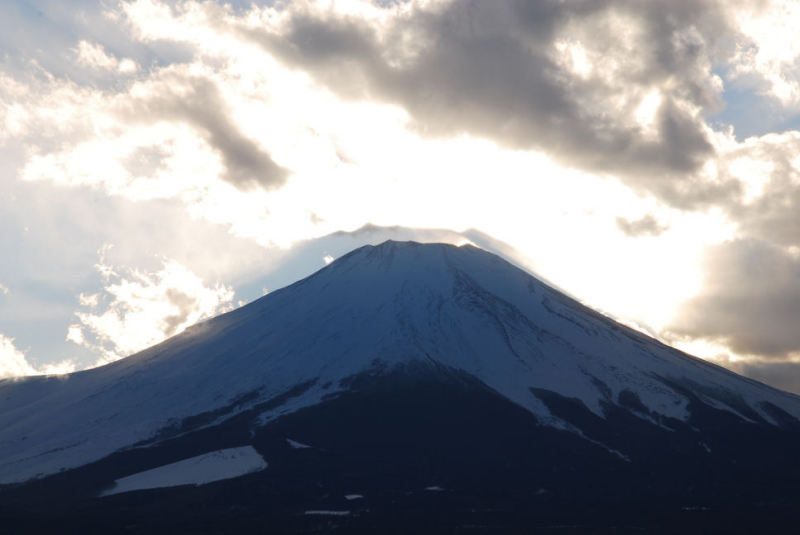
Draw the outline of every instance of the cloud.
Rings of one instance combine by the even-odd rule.
[[[113,361],[155,344],[177,333],[202,319],[216,315],[230,308],[234,294],[232,288],[222,285],[208,286],[197,276],[178,262],[165,260],[160,270],[154,273],[108,265],[102,258],[97,267],[105,279],[105,286],[101,296],[79,296],[82,309],[76,313],[79,322],[70,326],[67,333],[67,340],[95,351],[103,355],[103,362]]]
[[[142,189],[140,183],[148,183],[149,197],[173,196],[178,185],[167,180],[156,180],[161,170],[182,174],[185,159],[190,159],[206,167],[193,183],[187,180],[182,188],[203,187],[204,176],[212,173],[212,179],[221,178],[240,189],[275,188],[285,183],[288,171],[274,162],[267,151],[243,133],[239,125],[230,116],[227,103],[209,72],[195,73],[185,65],[160,69],[142,81],[134,81],[121,91],[112,94],[68,81],[50,78],[29,80],[25,83],[0,75],[0,120],[6,127],[6,136],[25,141],[30,145],[31,156],[23,175],[31,179],[50,178],[88,184],[104,184],[117,192]],[[207,157],[209,150],[219,156],[221,167]]]
[[[752,137],[740,144],[735,144],[727,151],[721,164],[723,172],[734,178],[740,184],[741,194],[736,202],[730,203],[726,207],[731,219],[738,223],[743,234],[783,246],[800,245],[800,220],[797,216],[800,211],[800,132],[793,131],[780,134],[770,134],[758,137]]]
[[[705,268],[706,280],[699,294],[684,304],[671,330],[681,335],[722,342],[738,354],[757,355],[779,359],[800,353],[800,331],[797,327],[797,319],[800,315],[800,257],[768,243],[753,239],[739,239],[717,246],[708,253]]]
[[[676,200],[690,197],[671,183],[699,169],[715,152],[700,111],[721,106],[722,81],[711,71],[710,48],[727,27],[726,18],[715,2],[526,2],[503,0],[489,3],[474,1],[403,4],[374,14],[366,7],[342,14],[322,3],[296,2],[277,8],[264,8],[261,16],[233,22],[239,34],[258,43],[292,68],[301,67],[339,93],[352,99],[377,99],[402,106],[409,113],[418,132],[434,136],[451,136],[466,133],[491,138],[513,149],[542,149],[570,165],[593,171],[618,173],[631,184],[643,186]]]
[[[226,111],[226,104],[214,82],[205,76],[187,74],[183,69],[164,70],[160,75],[152,78],[147,86],[139,88],[134,97],[119,106],[119,113],[125,124],[137,123],[152,124],[164,121],[178,121],[186,123],[199,131],[208,144],[220,153],[225,167],[224,178],[238,188],[247,189],[257,186],[272,188],[283,184],[289,172],[273,161],[266,151],[242,133]]]
[[[780,389],[800,395],[800,362],[783,361],[783,362],[766,361],[754,359],[744,359],[744,360],[725,362],[725,366],[740,374],[765,383]]]
[[[32,375],[37,373],[36,369],[31,366],[27,361],[25,355],[14,346],[14,340],[5,336],[0,333],[0,379],[10,377]]]
[[[616,217],[616,223],[619,230],[628,237],[657,236],[666,231],[669,227],[661,225],[657,219],[652,214],[647,214],[639,219],[633,220],[620,217]]]
[[[135,73],[140,67],[132,59],[126,58],[120,60],[114,56],[108,54],[102,45],[81,40],[75,50],[78,63],[93,69],[110,70],[125,74]]]
[[[797,28],[800,23],[800,7],[794,0],[769,0],[758,2],[738,2],[732,13],[740,33],[735,45],[735,54],[731,61],[730,75],[732,79],[765,95],[769,96],[783,107],[796,110],[800,109],[800,45],[795,38]]]
[[[27,85],[8,80],[8,106],[6,129],[27,142],[29,158],[23,177],[95,186],[132,198],[173,198],[182,200],[193,215],[230,225],[233,233],[281,243],[375,220],[371,215],[345,224],[320,207],[333,191],[354,188],[367,195],[378,181],[394,180],[397,174],[412,188],[409,164],[397,170],[395,153],[406,154],[405,161],[434,159],[419,137],[487,137],[507,148],[545,151],[564,165],[618,175],[631,186],[654,193],[675,206],[709,206],[739,195],[739,181],[723,173],[703,174],[704,166],[717,150],[714,138],[701,113],[719,105],[722,84],[711,69],[710,57],[717,35],[727,27],[714,2],[637,3],[624,0],[592,3],[456,2],[399,3],[386,8],[355,0],[335,4],[300,1],[240,11],[210,2],[123,1],[112,16],[135,44],[189,49],[191,60],[164,66],[155,63],[132,79],[123,78],[103,91],[52,78]],[[113,58],[98,44],[81,41],[77,45],[94,63],[113,64]],[[291,211],[299,205],[326,225],[299,224]],[[277,229],[298,229],[291,238],[276,240],[263,237]],[[242,191],[238,196],[217,185],[218,178]],[[273,196],[248,196],[256,188],[270,191]],[[428,222],[384,221],[430,227]]]
[[[62,185],[93,188],[136,201],[168,199],[183,205],[192,218],[228,225],[231,233],[249,238],[261,236],[265,244],[272,241],[263,229],[284,227],[268,220],[266,191],[274,192],[285,183],[288,171],[274,163],[261,144],[243,133],[240,119],[232,117],[227,105],[241,102],[227,76],[204,70],[198,75],[199,65],[181,65],[152,72],[143,80],[127,80],[118,88],[107,91],[51,77],[16,80],[0,74],[0,141],[24,146],[25,159],[18,176],[26,181],[47,181]],[[223,97],[219,88],[220,78],[227,79],[227,96]]]
[[[71,373],[77,370],[77,366],[74,361],[70,359],[66,359],[58,362],[43,364],[37,370],[37,374],[50,375],[61,375]]]
[[[11,377],[16,377],[32,375],[37,375],[62,374],[69,373],[75,370],[75,364],[69,360],[44,365],[40,367],[35,367],[29,363],[25,354],[14,346],[14,338],[10,338],[0,333],[0,379]]]

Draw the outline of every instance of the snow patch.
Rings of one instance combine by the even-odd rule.
[[[235,478],[267,468],[268,464],[252,446],[245,446],[220,450],[189,458],[132,475],[116,480],[113,488],[100,494],[101,497],[133,491],[187,485],[201,485],[216,481]]]
[[[348,516],[352,513],[350,511],[322,510],[308,510],[303,513],[308,516]]]
[[[307,449],[313,447],[306,444],[301,443],[288,438],[286,440],[290,447],[294,449]]]
[[[364,496],[360,494],[348,494],[344,496],[346,500],[350,501],[364,498]]]
[[[425,488],[426,491],[439,492],[445,491],[443,490],[445,489],[439,486],[435,485],[433,486],[429,486]]]

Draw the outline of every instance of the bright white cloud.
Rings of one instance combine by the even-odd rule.
[[[98,306],[98,298],[99,298],[98,294],[85,295],[82,292],[79,296],[79,302],[81,306],[86,307],[92,308]]]
[[[653,89],[642,98],[634,113],[636,121],[642,128],[644,136],[653,136],[655,133],[655,125],[658,110],[662,102],[662,97],[660,93],[657,89]]]
[[[736,77],[755,79],[757,86],[759,81],[765,86],[764,91],[779,101],[782,105],[797,109],[800,105],[800,42],[797,38],[797,30],[800,25],[800,5],[794,0],[770,0],[766,2],[732,3],[734,19],[742,35],[736,45],[732,74]]]
[[[0,334],[0,378],[30,375],[38,373],[28,362],[24,354],[14,346],[14,340],[4,335]]]
[[[75,364],[70,360],[66,360],[59,362],[44,365],[40,367],[35,367],[29,363],[26,356],[22,351],[15,347],[14,340],[0,333],[0,379],[11,377],[16,377],[34,375],[41,375],[62,374],[69,373],[75,370]]]
[[[52,375],[61,375],[71,373],[77,370],[77,366],[74,361],[70,359],[67,359],[62,361],[53,363],[44,364],[37,369],[37,374]]]
[[[136,62],[129,58],[124,58],[121,60],[112,55],[108,54],[102,45],[95,43],[91,43],[83,40],[79,42],[75,52],[78,63],[93,69],[97,69],[117,71],[124,74],[135,73],[138,69]]]
[[[78,322],[69,327],[66,339],[74,343],[100,352],[103,356],[103,362],[109,362],[143,349],[179,332],[200,320],[230,309],[234,294],[231,288],[223,285],[207,286],[200,278],[178,262],[165,260],[161,269],[154,273],[108,265],[102,260],[98,267],[106,282],[102,296],[80,296],[81,306],[91,309],[76,312]]]

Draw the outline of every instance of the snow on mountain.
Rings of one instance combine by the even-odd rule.
[[[100,495],[106,496],[139,490],[187,485],[201,485],[221,480],[234,478],[267,468],[268,464],[252,446],[245,446],[216,451],[193,457],[138,473],[116,480],[114,487]]]
[[[463,371],[535,415],[540,423],[582,434],[581,430],[553,415],[536,391],[545,390],[579,400],[595,414],[604,418],[604,404],[611,402],[642,408],[634,414],[658,424],[662,418],[689,419],[691,397],[744,418],[778,425],[785,414],[800,418],[800,398],[773,389],[666,346],[590,310],[501,259],[475,247],[393,242],[359,248],[309,277],[239,309],[194,326],[159,345],[104,367],[59,377],[38,377],[0,382],[0,483],[18,482],[86,464],[126,447],[156,441],[165,433],[180,433],[180,423],[191,418],[208,426],[272,399],[259,418],[262,425],[346,390],[353,376],[384,374],[396,366],[418,361]]]

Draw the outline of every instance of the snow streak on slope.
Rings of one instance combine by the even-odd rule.
[[[188,485],[201,485],[217,481],[234,478],[268,468],[267,464],[252,446],[246,446],[215,451],[197,456],[135,474],[116,480],[113,488],[102,493],[101,497],[138,490],[150,489]]]
[[[686,420],[689,416],[688,390],[705,402],[746,418],[774,422],[774,407],[800,417],[800,400],[675,350],[597,314],[495,256],[474,247],[390,242],[355,250],[310,277],[234,311],[195,326],[156,347],[104,367],[59,378],[37,377],[15,382],[0,382],[0,482],[18,481],[91,462],[124,447],[180,430],[180,422],[189,417],[208,425],[273,399],[261,414],[263,424],[348,388],[348,378],[364,374],[380,374],[413,361],[462,370],[534,414],[544,424],[580,432],[552,415],[534,390],[548,390],[580,401],[602,418],[605,404],[633,398],[651,413],[641,418],[664,416]]]

